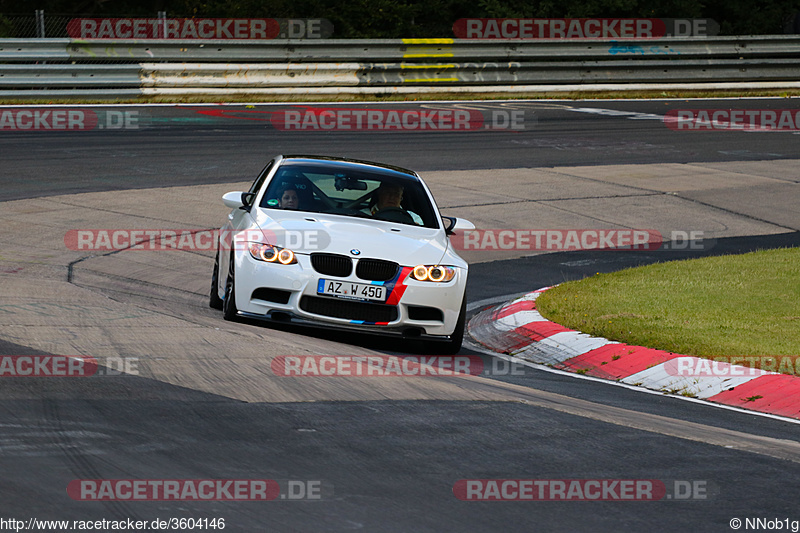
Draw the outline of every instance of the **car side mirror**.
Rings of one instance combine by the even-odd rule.
[[[454,234],[456,230],[472,230],[476,227],[469,221],[465,219],[460,219],[455,217],[443,216],[441,218],[447,221],[445,229],[446,234],[450,235]]]
[[[232,209],[242,208],[248,211],[250,210],[250,204],[256,194],[252,193],[239,191],[234,191],[225,194],[222,198],[224,205]]]

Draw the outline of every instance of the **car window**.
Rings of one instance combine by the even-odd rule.
[[[439,228],[435,209],[421,183],[416,177],[389,170],[385,172],[357,167],[291,164],[283,164],[270,182],[259,206],[269,209],[296,209],[302,211],[386,220],[411,225]],[[381,194],[387,190],[400,188],[400,192],[394,200],[399,202],[399,206],[390,206],[380,200]]]
[[[270,160],[265,167],[254,181],[248,191],[248,193],[251,193],[250,199],[248,205],[252,205],[253,199],[254,201],[256,195],[261,188],[267,176],[268,176],[274,165],[274,160]]]

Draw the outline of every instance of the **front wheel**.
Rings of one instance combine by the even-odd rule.
[[[225,287],[225,297],[223,303],[223,319],[230,321],[236,321],[238,311],[236,306],[235,295],[235,259],[232,254],[230,261]]]
[[[213,269],[210,293],[209,298],[209,307],[219,310],[223,310],[223,300],[218,296],[219,266],[219,250],[218,250],[215,257],[214,269]]]
[[[466,298],[463,297],[460,311],[456,326],[449,340],[445,342],[442,350],[443,354],[450,355],[457,354],[460,350],[462,345],[465,328],[466,316]]]

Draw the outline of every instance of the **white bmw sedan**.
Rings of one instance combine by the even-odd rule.
[[[441,341],[437,349],[442,353],[456,353],[461,347],[465,323],[465,292],[469,265],[454,251],[447,237],[455,231],[475,228],[469,221],[441,216],[429,189],[415,172],[392,166],[348,159],[313,156],[279,156],[268,163],[247,192],[231,192],[223,195],[223,203],[232,209],[221,232],[210,292],[210,306],[222,310],[226,321],[242,317],[351,329],[366,332]]]

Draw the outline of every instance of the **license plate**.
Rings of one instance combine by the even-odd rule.
[[[384,301],[386,290],[384,286],[323,279],[318,280],[317,294],[320,294],[344,298],[375,301]]]

